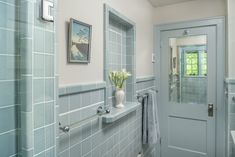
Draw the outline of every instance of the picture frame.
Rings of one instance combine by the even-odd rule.
[[[90,63],[91,49],[92,28],[92,26],[88,24],[81,22],[72,18],[70,19],[69,28],[69,34],[67,58],[68,58],[68,63]]]

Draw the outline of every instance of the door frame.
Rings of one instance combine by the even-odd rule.
[[[154,67],[154,71],[156,79],[156,86],[158,89],[158,100],[160,100],[159,96],[161,91],[160,86],[161,82],[160,81],[160,75],[161,46],[162,45],[161,38],[161,32],[173,30],[193,28],[201,27],[214,26],[216,27],[217,36],[216,41],[216,50],[217,62],[216,73],[217,71],[216,78],[217,90],[216,94],[217,100],[216,99],[217,105],[216,116],[216,134],[215,141],[216,139],[216,144],[215,151],[216,157],[225,157],[226,153],[226,118],[224,100],[225,100],[224,95],[224,83],[226,71],[225,68],[226,68],[225,64],[226,48],[225,43],[226,45],[225,36],[225,18],[224,16],[220,16],[218,17],[208,18],[206,19],[189,21],[173,23],[156,25],[154,27],[154,53],[156,57],[156,63]],[[163,122],[161,117],[162,117],[161,113],[159,113],[160,124],[160,128]],[[159,106],[159,110],[162,110],[162,107],[160,103]]]

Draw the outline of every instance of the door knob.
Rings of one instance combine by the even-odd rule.
[[[208,104],[208,115],[209,117],[213,117],[213,115],[214,105],[212,104]]]

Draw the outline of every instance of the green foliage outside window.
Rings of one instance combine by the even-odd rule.
[[[196,52],[188,52],[190,53],[186,53],[185,58],[186,56],[186,66],[185,64],[186,68],[186,75],[190,76],[194,76],[198,75],[198,53]]]
[[[189,51],[185,53],[185,76],[206,76],[207,74],[207,55],[206,51]]]

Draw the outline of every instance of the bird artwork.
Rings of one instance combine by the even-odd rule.
[[[90,46],[90,45],[91,27],[86,25],[82,25],[81,23],[75,21],[75,23],[73,20],[71,34],[70,52],[70,60],[73,62],[86,62],[89,60]]]

